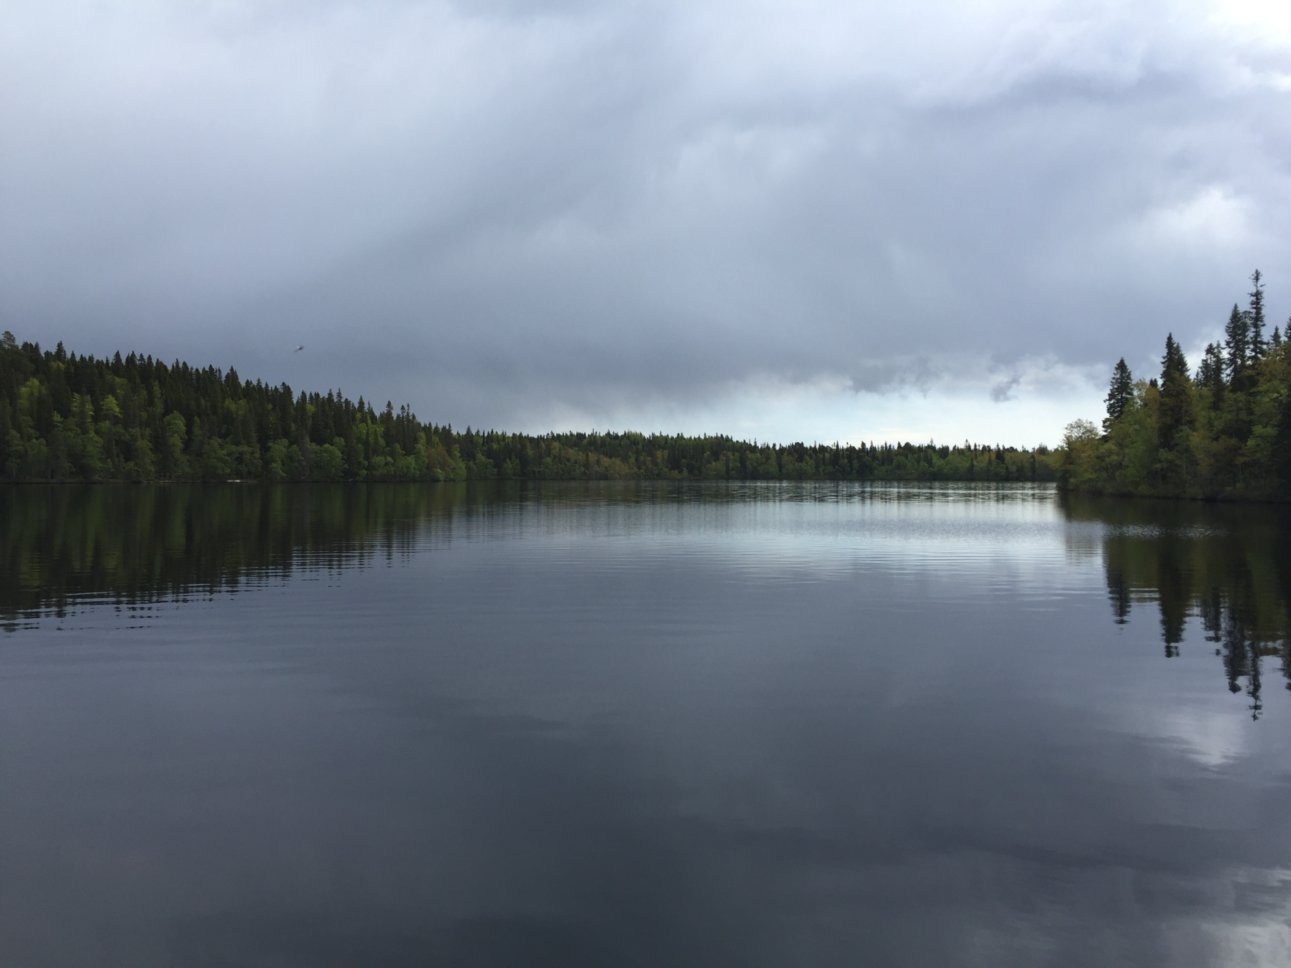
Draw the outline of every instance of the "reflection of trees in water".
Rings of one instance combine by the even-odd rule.
[[[1221,658],[1229,690],[1249,697],[1254,718],[1262,713],[1262,659],[1277,658],[1291,690],[1291,643],[1287,640],[1291,621],[1291,514],[1285,508],[1264,506],[1216,506],[1191,503],[1136,501],[1063,497],[1063,508],[1070,520],[1104,524],[1103,555],[1109,600],[1116,623],[1126,623],[1135,604],[1157,605],[1165,656],[1178,656],[1189,617],[1198,617],[1206,637]]]
[[[501,484],[419,485],[8,486],[0,494],[0,628],[51,610],[59,615],[85,601],[138,605],[283,580],[298,572],[334,572],[376,559],[407,555],[417,544],[435,546],[469,535],[495,515],[530,499],[540,485]],[[1126,623],[1136,605],[1157,607],[1165,656],[1178,656],[1190,618],[1197,618],[1221,660],[1230,691],[1248,694],[1254,716],[1261,713],[1262,660],[1277,657],[1291,689],[1291,511],[1285,508],[1064,497],[1061,504],[1069,520],[1099,525],[1109,602],[1116,623]],[[572,506],[605,501],[655,503],[677,497],[678,485],[644,482],[620,485],[588,483],[561,487],[558,500]],[[825,485],[800,490],[749,485],[706,488],[686,486],[686,501],[831,500]],[[888,499],[905,491],[848,492],[848,499]]]
[[[376,559],[407,555],[416,545],[434,548],[484,528],[490,517],[540,494],[547,485],[512,482],[458,484],[126,485],[8,485],[0,489],[0,629],[49,610],[60,615],[90,600],[133,606],[282,580],[301,572],[334,572]],[[677,486],[652,482],[627,483],[577,482],[559,487],[559,499],[571,504],[602,502],[608,492],[619,502],[654,502],[675,493]],[[693,484],[687,499],[730,501],[776,497],[778,490],[758,486],[700,488]]]
[[[294,572],[333,571],[380,556],[391,557],[410,552],[422,526],[430,523],[433,539],[446,540],[456,517],[446,511],[479,509],[488,498],[467,485],[360,485],[88,486],[6,487],[0,514],[0,622],[51,610],[61,615],[78,602],[90,599],[133,605],[235,589],[242,584],[284,580]]]

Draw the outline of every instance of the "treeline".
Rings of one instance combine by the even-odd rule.
[[[68,353],[60,343],[52,352],[4,333],[0,349],[0,481],[221,481],[235,479],[282,481],[413,481],[605,479],[748,479],[1047,481],[1057,477],[1054,454],[1042,447],[1032,450],[996,446],[757,444],[726,437],[622,433],[555,433],[539,436],[472,430],[420,422],[407,406],[376,409],[361,397],[354,403],[338,391],[295,394],[289,386],[242,380],[235,370],[166,363],[133,353],[104,360]]]
[[[1098,493],[1224,499],[1291,500],[1291,345],[1280,327],[1265,335],[1264,278],[1255,270],[1246,308],[1233,305],[1221,340],[1208,344],[1194,373],[1173,334],[1167,336],[1160,375],[1136,380],[1122,358],[1115,366],[1106,400],[1106,415],[1101,431],[1089,420],[1077,420],[1066,427],[1060,481],[1071,490]]]

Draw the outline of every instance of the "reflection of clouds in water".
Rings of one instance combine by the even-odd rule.
[[[1232,887],[1228,907],[1254,909],[1248,913],[1237,914],[1229,921],[1207,924],[1207,933],[1212,937],[1216,955],[1215,964],[1239,968],[1262,968],[1291,965],[1291,904],[1287,901],[1291,890],[1291,868],[1276,868],[1265,870],[1239,869],[1227,872],[1222,881]]]
[[[729,572],[731,578],[811,581],[898,575],[914,578],[955,576],[965,590],[1022,589],[1034,596],[1073,591],[1073,581],[1064,559],[1063,526],[1053,503],[1053,488],[1024,485],[973,489],[960,485],[923,485],[845,486],[835,501],[802,500],[791,484],[776,490],[763,489],[764,500],[745,503],[719,503],[697,509],[676,503],[661,510],[618,507],[586,515],[563,509],[524,534],[525,539],[549,539],[542,553],[581,558],[596,556],[604,569],[629,570],[648,560],[682,560]],[[617,542],[586,542],[597,514],[603,514],[617,533]],[[765,500],[765,496],[788,495],[787,500]],[[1096,553],[1093,545],[1080,557],[1091,558]],[[1085,575],[1074,580],[1083,589]],[[567,542],[549,540],[567,536]]]
[[[229,962],[352,963],[779,965],[922,964],[1283,964],[1291,834],[1278,780],[1288,775],[1287,703],[1252,725],[1213,679],[1209,646],[1163,664],[1154,622],[1113,629],[1104,606],[1098,566],[1063,558],[1064,522],[1046,522],[1042,507],[949,511],[893,502],[824,508],[767,501],[755,508],[598,505],[455,516],[385,567],[339,558],[326,583],[310,575],[205,599],[200,608],[159,605],[156,619],[101,646],[117,614],[100,606],[59,644],[98,643],[83,663],[117,673],[69,684],[53,674],[33,677],[0,713],[0,742],[44,735],[47,755],[13,760],[19,787],[47,784],[53,769],[78,796],[51,796],[49,809],[0,797],[0,848],[24,830],[57,828],[61,854],[51,858],[24,841],[9,852],[25,923],[61,926],[60,880],[74,874],[86,895],[110,889],[121,924],[172,925],[177,952],[212,951]],[[1016,596],[968,595],[1032,576],[1084,595],[1057,616],[1032,611]],[[128,885],[117,857],[91,870],[72,864],[106,841],[146,848],[157,867]],[[90,776],[180,778],[188,793],[142,782],[127,791],[129,810],[105,810]],[[48,669],[34,633],[9,651],[37,670]],[[86,747],[84,736],[112,737],[107,748]]]
[[[1140,721],[1139,729],[1170,743],[1171,747],[1202,766],[1209,767],[1222,767],[1249,755],[1250,735],[1250,715],[1244,707],[1221,711],[1190,705],[1155,714],[1151,722]]]
[[[1120,694],[1101,707],[1106,672],[1077,654],[1092,630],[1085,623],[1052,630],[1051,650],[1025,657],[1050,623],[975,606],[960,616],[976,637],[953,648],[937,615],[893,617],[900,583],[854,588],[840,602],[837,582],[792,587],[769,578],[725,585],[712,557],[641,558],[620,582],[594,542],[558,561],[549,582],[532,575],[484,613],[474,608],[507,555],[460,559],[462,572],[441,570],[425,610],[440,622],[426,649],[399,649],[376,664],[361,652],[312,654],[307,661],[364,709],[408,723],[436,740],[413,743],[427,785],[417,796],[438,807],[433,842],[441,871],[483,871],[470,892],[454,886],[458,916],[480,921],[502,916],[487,891],[488,871],[507,871],[517,897],[540,891],[556,924],[580,916],[570,963],[590,963],[599,931],[613,924],[615,957],[635,943],[668,964],[689,964],[685,944],[707,944],[707,955],[748,965],[847,964],[847,951],[879,951],[887,964],[1043,961],[1066,964],[1220,964],[1215,939],[1227,932],[1220,881],[1226,870],[1260,881],[1260,849],[1244,840],[1235,854],[1231,820],[1250,818],[1256,789],[1248,775],[1229,785],[1197,772],[1197,753],[1179,738],[1215,729],[1222,716],[1167,726],[1174,697]],[[1141,703],[1149,724],[1118,737],[1101,733],[1097,723],[1126,703]],[[352,595],[421,575],[415,569],[350,581]],[[674,639],[642,631],[657,602],[680,633]],[[1237,771],[1246,761],[1230,737],[1206,754]],[[418,890],[437,907],[447,904],[447,882],[441,876]],[[1286,825],[1278,821],[1265,849],[1285,857]],[[762,620],[731,630],[724,621],[741,607]],[[935,602],[955,582],[947,579],[920,586]],[[1050,678],[1080,701],[1052,702]],[[537,614],[545,618],[516,639],[514,627]],[[445,950],[469,956],[468,938]],[[1242,901],[1242,925],[1255,916]]]

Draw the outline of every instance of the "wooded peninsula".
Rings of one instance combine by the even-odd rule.
[[[1247,500],[1291,500],[1291,319],[1286,334],[1277,326],[1266,339],[1263,275],[1255,270],[1246,308],[1233,305],[1221,340],[1207,345],[1194,374],[1173,334],[1167,335],[1159,376],[1136,380],[1123,358],[1115,365],[1106,400],[1106,414],[1101,430],[1086,419],[1067,425],[1062,447],[1060,482],[1070,490],[1104,494]]]

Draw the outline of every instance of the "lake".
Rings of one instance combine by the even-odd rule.
[[[0,493],[0,964],[8,966],[396,966],[1291,965],[1291,648],[1288,644],[1291,526],[1285,509],[1067,500],[1045,485],[649,484],[5,488]]]

